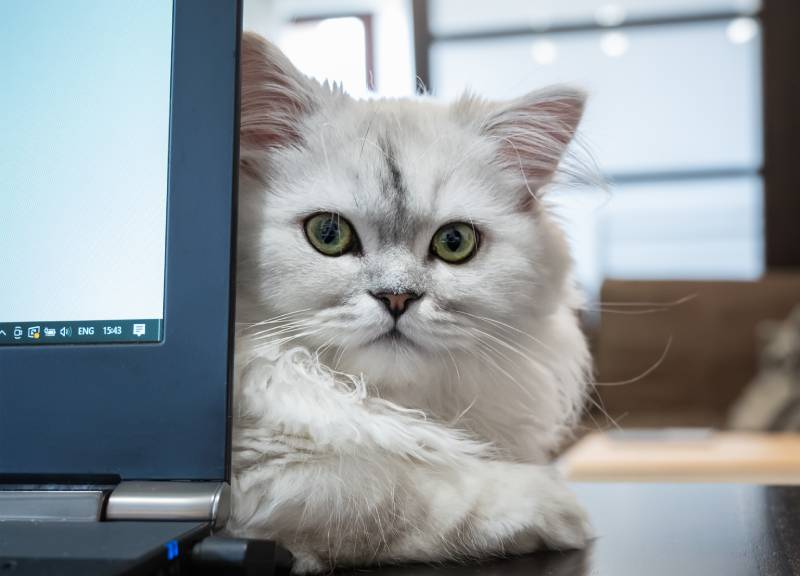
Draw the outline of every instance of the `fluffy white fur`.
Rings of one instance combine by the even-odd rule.
[[[550,215],[541,189],[554,177],[582,113],[583,94],[567,87],[532,93],[506,104],[489,103],[468,95],[447,108],[427,99],[355,101],[338,88],[320,84],[300,74],[276,48],[256,36],[246,35],[243,43],[238,341],[233,449],[234,506],[229,531],[278,539],[297,555],[297,572],[320,571],[335,565],[415,560],[433,561],[531,551],[544,546],[561,549],[584,546],[588,533],[585,515],[546,461],[578,417],[589,376],[589,355],[574,312],[580,301],[570,279],[570,260],[562,234]],[[363,250],[332,258],[316,252],[303,234],[303,219],[317,212],[341,214],[355,226]],[[439,227],[451,221],[471,222],[482,234],[476,257],[461,265],[451,265],[429,254],[430,239]],[[370,291],[423,293],[396,322]],[[404,335],[399,339],[381,338],[394,326]]]

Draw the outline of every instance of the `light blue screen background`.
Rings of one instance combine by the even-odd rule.
[[[172,21],[172,0],[1,0],[0,5],[0,322],[52,320],[163,319]]]

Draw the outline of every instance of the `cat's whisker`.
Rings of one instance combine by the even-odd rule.
[[[492,356],[487,352],[492,352],[509,363],[510,358],[483,340],[477,334],[466,332],[476,343],[480,347],[476,350],[483,358],[490,362],[492,366],[516,385],[530,398],[535,400],[530,391],[520,384],[516,378],[504,368],[502,368]]]
[[[516,377],[501,366],[498,363],[491,355],[488,351],[493,351],[497,353],[493,348],[487,347],[485,343],[478,342],[480,347],[476,350],[483,359],[490,363],[492,367],[504,376],[531,400],[536,401],[537,400],[532,393],[519,382]]]
[[[670,335],[660,356],[654,363],[638,375],[632,378],[620,381],[610,382],[596,382],[592,385],[596,387],[610,387],[628,385],[639,381],[651,374],[664,362],[671,347],[673,340],[673,336]]]
[[[604,429],[600,423],[596,419],[590,407],[585,405],[582,409],[581,413],[587,415],[595,426],[595,428],[584,426],[580,427],[592,431],[604,431]]]
[[[443,374],[443,380],[441,381],[443,386],[451,384],[452,372],[448,363],[447,362],[447,358],[442,354],[441,350],[437,350],[433,356],[438,362],[442,366]]]
[[[491,351],[498,356],[503,360],[508,363],[512,362],[510,357],[503,352],[499,350],[484,340],[479,337],[481,336],[475,336],[477,342],[485,348]]]
[[[362,139],[362,142],[358,159],[360,164],[363,155],[364,147],[368,137],[374,121],[376,115],[374,112],[371,116],[364,135]]]
[[[275,325],[263,327],[257,330],[250,331],[245,333],[249,335],[257,335],[286,327],[298,325],[309,322],[309,318],[303,318],[301,319],[289,320],[285,320],[275,324]]]
[[[253,327],[260,326],[260,325],[278,322],[285,318],[289,317],[309,311],[312,308],[305,308],[278,315],[261,321],[253,322],[236,322],[236,326]]]
[[[347,343],[345,343],[340,345],[337,354],[334,358],[335,362],[334,363],[334,369],[338,369],[339,365],[342,360],[344,355],[349,347]]]
[[[298,325],[281,327],[271,331],[252,335],[248,339],[255,341],[260,341],[272,339],[283,334],[299,330],[303,330],[317,326],[311,323],[305,323]]]
[[[458,366],[458,364],[452,352],[449,348],[446,348],[446,351],[452,363],[457,376],[458,382],[461,383],[461,375]]]
[[[646,377],[659,367],[666,357],[672,342],[671,335],[665,347],[665,348],[657,361],[642,373],[633,378],[622,381],[605,383],[599,382],[593,384],[594,387],[601,386],[616,386],[634,383]],[[529,360],[538,363],[535,359],[526,354],[520,349],[512,344],[502,339],[482,331],[475,329],[499,344]],[[618,424],[598,401],[597,401],[589,395],[587,400],[596,408],[617,428],[619,428]],[[491,323],[496,323],[516,332],[523,332],[511,326],[503,323],[499,321],[495,321]],[[493,320],[483,317],[476,317],[490,322]],[[464,315],[475,316],[467,313]]]
[[[524,331],[511,325],[492,318],[471,314],[463,311],[457,311],[457,313],[482,321],[486,322],[527,337],[550,352],[556,352],[552,348],[546,345],[543,341]]]
[[[606,411],[604,407],[591,397],[587,397],[587,400],[592,406],[586,406],[584,413],[588,415],[595,427],[593,430],[590,426],[588,430],[604,432],[611,428],[622,430],[622,429],[613,417]],[[604,417],[606,421],[611,426],[606,426],[604,425],[596,419],[593,413],[592,407],[596,408]]]
[[[322,362],[321,359],[327,349],[331,344],[333,340],[333,337],[328,337],[324,342],[316,347],[313,352],[313,355],[318,362]]]
[[[258,349],[266,348],[270,346],[280,346],[297,339],[312,335],[318,334],[321,330],[317,329],[293,335],[279,339],[275,340],[268,340],[264,342],[259,345]]]
[[[615,420],[600,403],[597,402],[591,395],[587,395],[586,399],[605,416],[608,421],[618,430],[622,430],[622,429]]]
[[[541,361],[534,358],[525,352],[519,347],[503,339],[477,328],[473,328],[499,344],[500,345],[535,365],[541,364]]]
[[[653,301],[649,302],[616,301],[598,301],[597,305],[601,307],[606,307],[610,306],[617,307],[637,307],[641,306],[654,307],[663,307],[665,308],[677,306],[693,300],[698,297],[698,293],[693,293],[676,300],[671,301],[657,302]]]
[[[512,147],[517,158],[518,165],[519,169],[521,175],[527,191],[529,195],[534,201],[538,202],[538,198],[532,189],[529,183],[522,158],[522,156],[519,151],[518,148],[510,138],[503,138],[506,144]]]
[[[466,415],[476,404],[478,400],[478,396],[476,395],[467,407],[463,410],[451,421],[451,425],[454,425],[461,421]]]
[[[693,293],[673,301],[657,302],[628,302],[598,301],[597,304],[578,307],[577,309],[588,312],[594,312],[623,315],[640,315],[665,312],[674,307],[679,306],[696,298],[699,294]],[[626,308],[634,308],[634,310],[624,309]],[[617,308],[623,308],[621,311]]]
[[[315,355],[318,360],[322,357],[333,344],[335,340],[336,336],[334,335],[330,336],[326,341],[315,350]]]
[[[498,363],[488,355],[485,351],[478,349],[480,356],[490,362],[495,369],[508,378],[516,387],[533,401],[539,401],[529,390],[519,383],[517,379],[507,371],[498,365]],[[620,428],[614,420],[602,406],[589,396],[588,399],[600,412],[604,414],[609,421],[613,423],[615,427]],[[475,338],[477,343],[496,354],[500,354],[497,350],[479,338]],[[538,365],[539,363],[528,357],[528,359]],[[507,356],[503,355],[501,356],[508,361]]]
[[[304,330],[316,327],[316,324],[312,323],[304,323],[300,324],[296,324],[289,326],[279,326],[267,331],[262,331],[252,334],[243,334],[242,337],[251,341],[258,342],[273,339],[282,335],[293,331]]]
[[[324,358],[328,351],[333,345],[333,338],[330,338],[325,344],[324,346],[318,347],[315,352],[315,356],[322,362],[322,358]]]
[[[344,344],[340,344],[342,343],[336,345],[335,351],[333,355],[332,365],[334,370],[338,370],[343,352]]]
[[[579,307],[578,309],[585,312],[590,312],[607,314],[630,315],[642,315],[665,312],[670,310],[667,308],[651,308],[639,310],[620,310],[596,307],[597,308],[587,307]]]

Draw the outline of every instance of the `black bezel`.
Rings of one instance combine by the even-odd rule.
[[[241,24],[241,2],[236,0],[176,0],[174,5],[164,330],[163,342],[150,344],[0,347],[0,479],[23,476],[45,480],[75,475],[145,479],[228,480],[230,429],[229,412],[233,333],[233,285],[238,129],[238,59]]]

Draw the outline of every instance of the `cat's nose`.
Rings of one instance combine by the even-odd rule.
[[[411,302],[419,299],[421,295],[413,292],[399,293],[382,292],[376,293],[371,293],[372,296],[382,302],[395,319],[402,315],[407,309]]]

